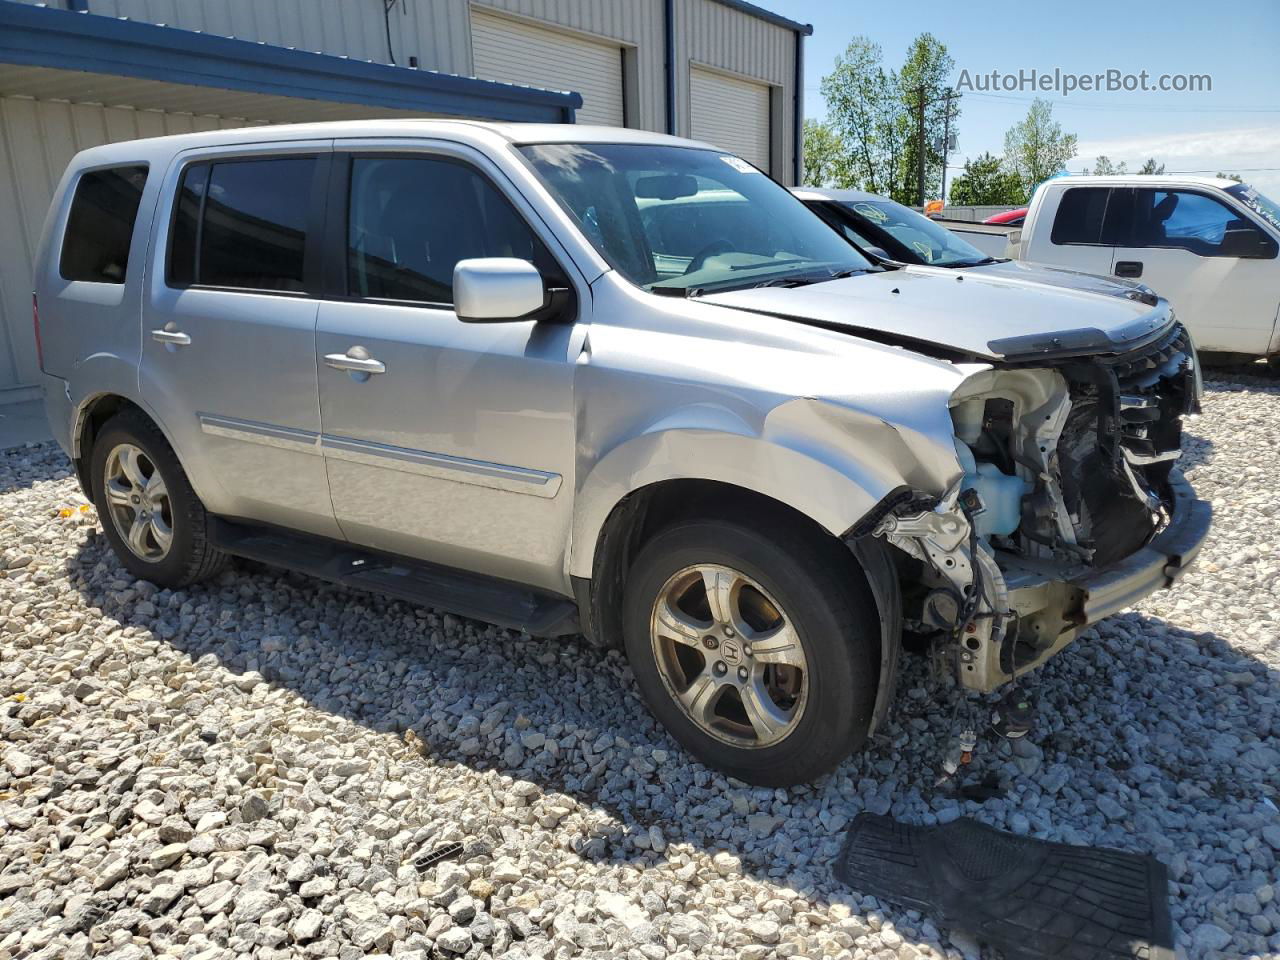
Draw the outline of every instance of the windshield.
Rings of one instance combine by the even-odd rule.
[[[872,266],[782,186],[737,157],[701,148],[637,144],[539,144],[519,148],[542,180],[606,261],[629,280],[645,289],[682,292],[706,289],[723,290],[791,279],[819,280]]]
[[[1247,184],[1239,184],[1226,188],[1227,192],[1235,197],[1264,219],[1274,228],[1280,229],[1280,205]]]
[[[885,249],[893,259],[939,266],[961,266],[987,262],[992,259],[959,236],[919,213],[892,200],[869,200],[841,201],[840,206],[850,214],[866,240]]]

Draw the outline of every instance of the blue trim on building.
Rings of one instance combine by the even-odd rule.
[[[813,34],[813,26],[794,21],[744,0],[714,0],[723,5],[740,11],[775,25],[790,29],[807,36]]]
[[[583,101],[579,93],[552,91],[344,58],[139,22],[0,0],[0,62],[128,77],[302,99],[514,121],[572,122]]]

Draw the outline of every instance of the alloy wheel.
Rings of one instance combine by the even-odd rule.
[[[104,472],[104,494],[112,523],[131,552],[141,560],[158,563],[168,555],[173,539],[173,514],[167,487],[159,469],[143,450],[134,444],[123,443],[114,447],[106,458]]]
[[[788,615],[759,584],[739,571],[723,565],[704,564],[687,567],[674,574],[659,592],[652,610],[650,631],[653,654],[663,683],[689,719],[704,732],[735,747],[760,748],[777,743],[793,732],[804,710],[808,693],[808,667],[803,645]]]

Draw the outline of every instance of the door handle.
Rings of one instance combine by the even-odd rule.
[[[347,354],[329,354],[324,356],[324,361],[327,366],[339,370],[367,374],[383,374],[386,370],[385,363],[367,356],[351,355],[358,349],[365,353],[362,348],[354,348]]]
[[[1114,275],[1121,277],[1134,278],[1141,277],[1143,270],[1143,263],[1139,261],[1116,261],[1114,269]]]
[[[183,332],[175,330],[156,329],[151,331],[151,336],[153,340],[163,343],[178,346],[186,346],[192,343],[190,336]]]

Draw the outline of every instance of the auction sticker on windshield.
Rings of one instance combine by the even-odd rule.
[[[729,155],[721,155],[720,159],[738,172],[743,173],[760,173],[759,170],[746,161],[738,157]]]

